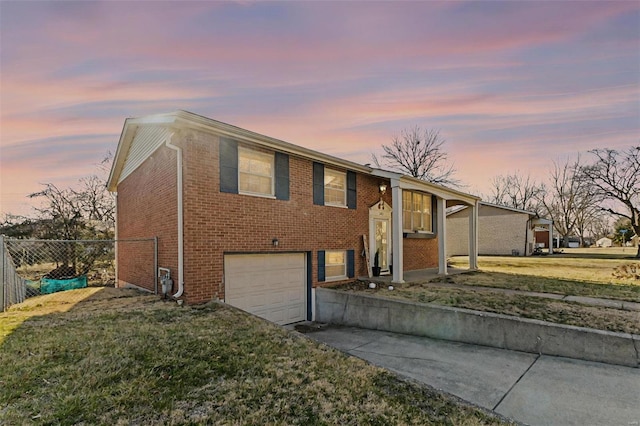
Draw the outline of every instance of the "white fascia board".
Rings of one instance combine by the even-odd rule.
[[[195,129],[221,136],[227,136],[241,141],[258,145],[296,156],[312,160],[367,174],[371,172],[371,168],[360,164],[319,152],[260,134],[215,120],[185,111],[178,111],[171,114],[176,117],[175,124],[175,128]]]
[[[484,205],[490,207],[506,210],[515,212],[520,213],[527,214],[530,216],[536,216],[535,212],[528,211],[516,208],[490,203],[484,201],[480,201],[479,204]]]
[[[456,205],[458,206],[448,207],[446,210],[446,215],[449,216],[455,214],[468,208],[470,206],[464,205]]]
[[[537,225],[553,225],[553,220],[548,219],[544,218],[536,218],[532,220],[532,224]]]
[[[220,136],[226,136],[234,139],[272,149],[296,156],[355,171],[366,174],[370,173],[372,169],[366,166],[299,146],[218,121],[186,111],[179,110],[174,112],[126,119],[121,135],[107,185],[108,190],[113,192],[117,191],[117,184],[137,128],[141,126],[166,126],[176,130],[183,129],[193,129]]]
[[[121,134],[113,161],[108,180],[107,181],[107,188],[109,192],[117,192],[117,185],[121,173],[130,147],[133,140],[137,126],[130,123],[130,119],[126,119]]]
[[[371,175],[397,181],[400,188],[408,190],[427,192],[448,201],[460,201],[468,205],[474,205],[480,201],[480,197],[469,194],[425,181],[395,172],[388,171],[380,169],[372,169]]]

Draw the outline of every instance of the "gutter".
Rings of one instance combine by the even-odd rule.
[[[181,297],[184,291],[184,231],[183,208],[183,153],[181,148],[170,143],[174,135],[172,132],[165,144],[169,148],[175,150],[177,154],[177,192],[178,226],[178,291],[171,297],[176,298]]]

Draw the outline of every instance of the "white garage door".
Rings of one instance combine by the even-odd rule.
[[[224,259],[225,271],[225,302],[231,305],[281,325],[306,320],[306,265],[304,253],[287,253],[285,254],[265,254],[225,255]]]

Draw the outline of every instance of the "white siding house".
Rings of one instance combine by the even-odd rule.
[[[535,246],[535,237],[534,228],[542,226],[550,227],[551,221],[537,218],[535,213],[527,211],[488,203],[480,201],[478,211],[478,255],[506,255],[527,256],[533,253]],[[449,256],[468,254],[468,209],[464,207],[459,207],[450,210],[447,214],[447,249]]]

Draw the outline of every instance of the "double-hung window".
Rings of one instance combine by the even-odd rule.
[[[326,281],[343,279],[347,278],[346,261],[346,251],[342,250],[337,251],[334,250],[330,251],[325,251],[326,261],[325,266]]]
[[[248,194],[266,196],[274,196],[274,154],[259,151],[243,147],[239,147],[238,152],[238,178],[239,192]]]
[[[340,171],[326,167],[321,163],[313,162],[313,201],[314,205],[320,205],[342,207],[353,209],[357,209],[357,177],[355,172],[351,171]]]
[[[347,250],[318,250],[317,255],[317,261],[318,273],[317,277],[319,282],[332,281],[336,281],[355,277],[355,252],[352,248]]]
[[[330,169],[325,169],[324,174],[324,200],[326,205],[339,206],[347,207],[347,196],[346,173]]]
[[[289,156],[285,153],[254,148],[241,145],[235,140],[227,138],[220,138],[219,148],[220,192],[226,193],[245,194],[259,197],[274,198],[278,200],[289,200],[290,195],[289,162]]]
[[[431,214],[432,200],[431,195],[417,192],[408,191],[404,190],[402,203],[403,205],[403,229],[409,231],[421,231],[432,232],[432,212]]]

